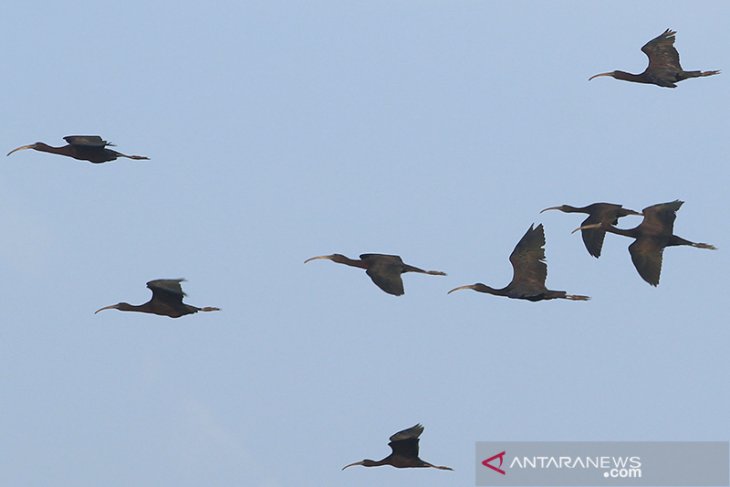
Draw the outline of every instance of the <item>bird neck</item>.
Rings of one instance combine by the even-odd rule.
[[[121,302],[116,305],[115,308],[120,311],[145,311],[145,305],[150,303],[146,303],[142,305],[133,305],[125,302]]]
[[[368,467],[373,467],[385,465],[388,464],[384,461],[387,459],[376,461],[368,459],[366,459],[361,462],[362,467],[363,466]]]
[[[587,207],[576,207],[569,205],[562,205],[560,209],[564,212],[567,213],[586,213],[587,211]]]
[[[56,147],[50,146],[42,142],[38,142],[33,145],[33,149],[37,151],[56,154],[60,154],[65,155],[68,146]]]
[[[333,254],[331,258],[332,261],[338,263],[350,266],[355,267],[366,269],[367,265],[362,260],[356,259],[351,259],[341,254]]]
[[[612,76],[616,79],[634,82],[647,83],[651,84],[651,81],[646,78],[643,74],[634,74],[618,70],[614,71]]]
[[[633,238],[637,238],[639,236],[638,227],[631,229],[623,229],[612,226],[606,226],[605,231],[615,234]]]
[[[507,288],[496,289],[481,283],[476,283],[473,288],[476,291],[486,293],[499,296],[508,296]]]

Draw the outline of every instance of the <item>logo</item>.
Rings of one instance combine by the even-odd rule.
[[[647,487],[660,485],[666,487],[696,487],[721,486],[730,487],[729,463],[730,459],[730,442],[662,442],[658,441],[630,442],[611,441],[601,442],[580,441],[534,442],[492,441],[476,443],[476,485],[494,487]]]
[[[482,463],[483,465],[489,468],[502,475],[506,475],[506,472],[500,468],[503,465],[504,457],[507,451],[503,451],[486,459]],[[497,467],[491,464],[491,462],[499,458],[499,466]]]

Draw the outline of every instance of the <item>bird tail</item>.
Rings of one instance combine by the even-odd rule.
[[[690,78],[704,77],[709,76],[720,74],[719,70],[706,71],[702,71],[696,70],[698,71],[685,71],[679,74],[679,81]]]

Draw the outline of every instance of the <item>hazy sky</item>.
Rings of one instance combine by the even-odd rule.
[[[130,0],[122,2],[11,2],[3,7],[3,88],[0,99],[5,121],[0,140],[4,152],[39,140],[58,146],[66,134],[99,134],[126,153],[148,155],[151,161],[122,160],[100,165],[27,150],[4,159],[0,189],[0,294],[3,303],[0,347],[0,486],[468,486],[474,484],[474,442],[490,440],[728,440],[730,318],[727,308],[730,235],[728,224],[728,74],[683,82],[675,90],[588,76],[615,69],[639,73],[647,66],[640,46],[669,27],[678,31],[676,43],[686,69],[730,69],[729,2],[527,2],[451,1],[169,2]],[[716,244],[718,252],[682,247],[667,249],[659,288],[643,283],[631,264],[625,238],[608,235],[601,259],[589,257],[574,229],[584,216],[538,211],[548,206],[609,201],[637,209],[676,199],[684,200],[674,232],[690,240]],[[513,274],[507,257],[531,223],[545,224],[549,288],[593,296],[591,302],[524,302],[467,291],[446,295],[452,287],[477,282],[504,287]],[[367,252],[399,254],[410,265],[448,272],[446,277],[406,274],[404,297],[386,295],[360,270],[305,258],[336,252],[352,256]],[[149,297],[146,280],[185,277],[189,304],[222,307],[222,312],[173,318],[95,309],[121,301],[144,303]],[[341,469],[348,462],[386,457],[391,433],[422,422],[421,458],[456,470]],[[631,216],[621,226],[632,227],[641,221]]]

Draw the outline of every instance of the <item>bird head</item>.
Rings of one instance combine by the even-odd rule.
[[[481,283],[476,283],[476,284],[460,286],[449,291],[448,292],[447,294],[449,294],[456,291],[467,289],[477,290],[477,288],[483,288],[487,287],[487,286]]]
[[[123,310],[126,308],[130,308],[131,306],[129,303],[122,302],[112,305],[106,306],[95,311],[95,315],[101,311],[111,309]]]
[[[343,259],[347,259],[344,255],[338,254],[333,254],[331,255],[325,255],[312,257],[305,260],[304,263],[307,263],[314,260],[322,259],[336,261],[339,259],[341,260]]]
[[[549,207],[544,209],[539,212],[542,213],[549,210],[557,210],[565,212],[570,208],[568,205],[558,205],[560,206]]]
[[[40,142],[35,142],[37,143],[26,145],[24,145],[16,148],[9,152],[7,155],[8,156],[15,152],[22,150],[33,149],[35,149],[44,143]]]
[[[369,459],[364,459],[364,460],[357,462],[352,463],[345,466],[341,469],[343,470],[349,467],[358,465],[368,467],[376,466],[377,462],[374,461]]]
[[[615,78],[618,71],[610,71],[612,72],[607,72],[594,75],[589,78],[589,81],[595,78],[600,77],[610,76]]]

